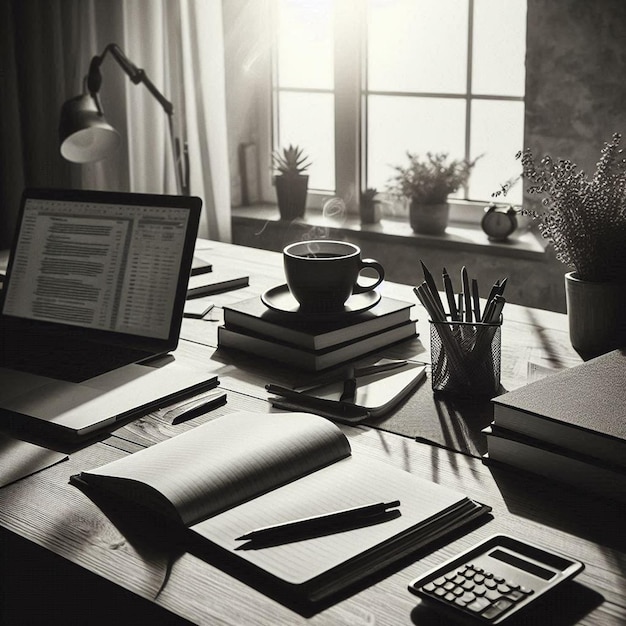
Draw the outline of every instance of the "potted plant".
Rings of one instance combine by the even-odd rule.
[[[360,203],[359,207],[361,220],[362,224],[375,224],[379,222],[381,215],[380,202],[377,198],[378,192],[376,188],[367,188],[360,194]]]
[[[462,159],[450,160],[448,153],[427,153],[425,158],[407,151],[409,161],[408,166],[393,165],[396,174],[389,180],[388,189],[394,196],[408,198],[410,223],[414,232],[436,235],[443,234],[447,226],[449,214],[448,195],[455,192],[467,182],[475,162]]]
[[[273,166],[280,173],[274,176],[274,182],[276,189],[278,206],[281,218],[287,220],[303,217],[305,210],[308,187],[308,175],[304,174],[310,163],[302,148],[290,144],[288,148],[275,151],[272,156]]]
[[[609,143],[604,144],[594,175],[590,178],[571,161],[545,156],[538,164],[529,149],[518,154],[522,165],[522,178],[528,180],[528,193],[542,195],[543,210],[522,210],[538,222],[540,232],[554,247],[557,258],[571,270],[565,274],[566,299],[570,336],[573,347],[584,360],[626,345],[626,213],[626,162],[619,147],[622,135],[615,133]]]

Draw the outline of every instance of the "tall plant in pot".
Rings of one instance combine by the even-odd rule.
[[[408,165],[398,165],[392,166],[396,173],[388,181],[388,189],[393,196],[408,198],[410,223],[414,232],[435,235],[443,234],[447,227],[449,216],[448,196],[467,183],[475,162],[462,159],[450,159],[448,153],[427,153],[425,158],[407,150]]]
[[[526,210],[538,223],[541,234],[553,244],[558,259],[571,270],[565,274],[566,298],[571,344],[583,359],[587,359],[626,345],[626,210],[626,162],[620,149],[621,135],[615,132],[610,142],[604,144],[595,172],[590,178],[571,161],[562,159],[556,160],[547,155],[538,164],[529,149],[518,154],[522,164],[522,177],[528,181],[528,193],[542,195],[542,210]]]
[[[309,160],[302,148],[290,144],[288,148],[275,151],[272,156],[274,169],[279,172],[274,178],[277,196],[277,201],[281,219],[290,220],[304,216],[308,189],[308,175],[304,173],[310,165]]]

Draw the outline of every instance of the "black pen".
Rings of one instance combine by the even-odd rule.
[[[474,318],[476,322],[480,322],[481,320],[480,304],[479,295],[478,284],[477,279],[472,278],[471,282],[472,294],[473,307],[474,311]]]
[[[461,270],[461,279],[463,288],[464,302],[465,322],[472,322],[472,311],[471,298],[470,285],[467,270],[464,265]]]
[[[462,321],[458,319],[458,314],[455,300],[455,296],[451,280],[449,274],[444,266],[442,273],[444,288],[448,302],[450,312],[451,320],[454,321]]]
[[[226,403],[227,401],[227,393],[220,389],[213,389],[207,393],[186,403],[169,410],[165,413],[164,418],[172,418],[171,424],[175,425],[179,424],[206,413],[213,409]]]
[[[445,313],[442,302],[439,295],[434,279],[432,275],[423,262],[420,260],[421,265],[423,270],[424,278],[429,291],[431,292],[433,301],[436,306],[440,311],[443,316],[444,321],[445,319]]]
[[[371,504],[306,518],[291,521],[275,525],[255,529],[235,539],[263,542],[308,533],[336,528],[340,530],[343,525],[361,522],[366,523],[392,509],[400,506],[400,500]]]

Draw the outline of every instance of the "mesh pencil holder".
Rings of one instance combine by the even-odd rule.
[[[498,391],[500,384],[501,358],[501,320],[497,323],[491,323],[447,321],[446,322],[430,321],[431,358],[432,362],[432,389],[437,392],[443,392],[466,397],[494,397]]]

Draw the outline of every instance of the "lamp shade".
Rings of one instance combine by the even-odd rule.
[[[120,135],[105,119],[93,96],[87,93],[75,97],[65,102],[62,108],[59,126],[60,151],[63,157],[71,162],[84,163],[101,160],[110,154],[120,145]]]

